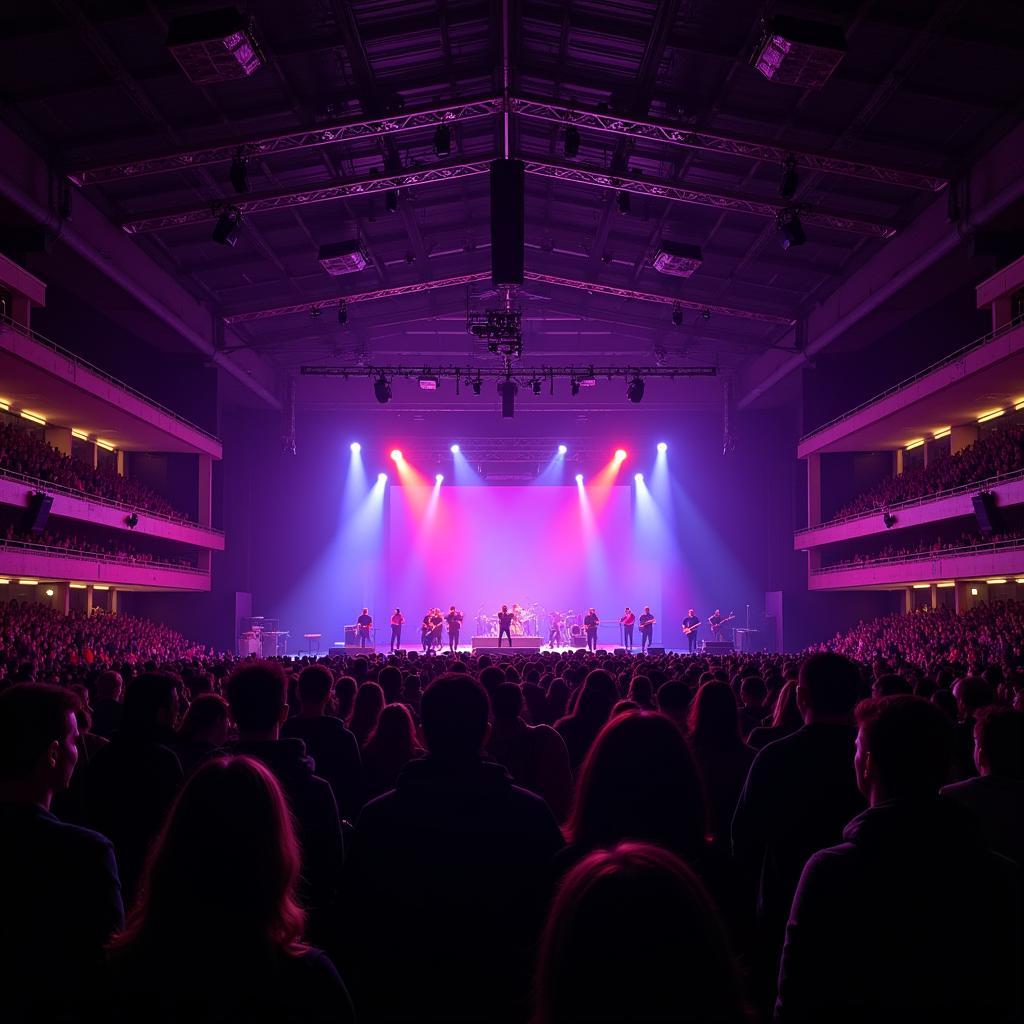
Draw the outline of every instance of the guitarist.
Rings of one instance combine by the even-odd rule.
[[[698,629],[700,624],[700,620],[696,615],[695,610],[691,608],[682,623],[682,627],[687,638],[689,654],[692,654],[696,652],[698,640]]]
[[[714,641],[722,641],[722,626],[725,619],[720,610],[716,609],[714,613],[709,617],[708,623],[711,629]]]
[[[653,626],[656,621],[649,606],[645,606],[643,612],[640,616],[638,622],[640,629],[642,653],[646,652],[647,648],[651,645],[653,633]]]

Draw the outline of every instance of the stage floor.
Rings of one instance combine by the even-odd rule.
[[[559,646],[551,647],[545,645],[540,648],[540,653],[548,653],[569,654],[577,650],[586,651],[586,647]],[[358,654],[360,650],[357,644],[351,647],[337,646],[320,653],[349,654]],[[620,644],[598,644],[598,652],[611,653],[622,648]],[[366,647],[362,649],[365,653],[390,653],[387,645],[375,647]],[[473,650],[470,644],[460,644],[456,649],[457,653],[473,654]],[[498,652],[499,648],[477,648],[477,654],[493,654]],[[422,647],[403,646],[399,650],[423,654]],[[686,653],[685,648],[669,648],[664,648],[666,653]],[[523,649],[511,648],[512,653],[531,653],[533,648]],[[450,649],[447,645],[438,649],[436,653],[447,653]],[[635,647],[632,653],[640,655],[640,647]],[[505,644],[500,650],[507,653],[510,649]],[[305,655],[306,651],[291,656],[297,657]]]

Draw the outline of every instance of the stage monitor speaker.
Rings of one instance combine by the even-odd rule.
[[[663,655],[666,653],[664,647],[659,647],[649,646],[646,652],[650,655]]]
[[[524,251],[525,169],[522,161],[509,159],[493,160],[490,166],[491,211],[491,256],[493,285],[522,285],[524,280]]]
[[[618,656],[623,656],[629,653],[627,649],[623,647],[617,647],[612,650],[613,655]]]
[[[44,532],[54,500],[53,496],[40,492],[29,495],[29,504],[24,517],[25,528],[33,534],[38,535]]]
[[[987,537],[1000,528],[1000,519],[995,501],[995,496],[990,492],[982,492],[972,497],[972,503],[977,523],[982,535]]]

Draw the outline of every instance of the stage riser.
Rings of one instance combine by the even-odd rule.
[[[539,652],[543,643],[542,638],[538,636],[531,637],[521,636],[512,636],[512,650],[521,651]],[[472,638],[472,647],[474,651],[480,649],[497,649],[499,645],[499,638],[490,636],[478,636]],[[500,637],[502,649],[508,650],[508,637]]]

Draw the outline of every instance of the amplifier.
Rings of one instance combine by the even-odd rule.
[[[716,655],[724,655],[736,653],[733,641],[728,641],[724,640],[720,641],[707,640],[702,643],[702,653]]]

